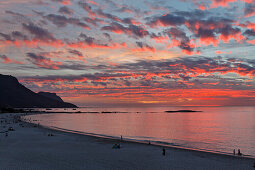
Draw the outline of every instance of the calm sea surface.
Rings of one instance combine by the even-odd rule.
[[[151,108],[147,107],[143,108],[80,108],[75,110],[69,109],[54,109],[51,111],[64,112],[74,112],[78,111],[85,112],[99,112],[97,113],[68,113],[46,114],[33,115],[27,116],[30,118],[45,126],[52,126],[77,131],[118,137],[122,135],[124,138],[164,143],[171,145],[176,145],[184,147],[199,149],[203,149],[226,152],[232,153],[234,149],[240,148],[242,153],[246,154],[255,155],[255,107],[155,107]],[[165,110],[178,110],[180,109],[186,109],[203,111],[204,112],[186,113],[166,113]],[[116,113],[101,113],[103,112],[118,112]]]

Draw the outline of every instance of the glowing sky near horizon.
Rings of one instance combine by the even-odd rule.
[[[255,67],[255,1],[251,0],[176,0],[170,1],[154,0],[19,0],[0,0],[0,73],[16,76],[22,84],[36,92],[41,91],[55,92],[67,101],[82,106],[103,106],[107,105],[116,106],[128,105],[133,106],[145,105],[184,106],[193,106],[204,105],[208,106],[235,105],[254,105],[255,101],[254,81]]]

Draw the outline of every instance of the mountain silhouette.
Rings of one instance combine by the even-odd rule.
[[[39,95],[47,97],[61,102],[65,102],[60,98],[62,97],[57,96],[57,94],[56,93],[44,92],[38,92]]]
[[[77,106],[73,104],[64,102],[61,98],[54,93],[44,92],[35,93],[18,82],[17,78],[14,77],[9,75],[4,75],[0,74],[0,107],[24,108],[76,108]]]

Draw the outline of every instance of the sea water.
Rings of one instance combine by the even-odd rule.
[[[255,107],[131,107],[127,108],[89,108],[67,109],[56,109],[48,110],[46,111],[58,112],[60,113],[56,113],[31,115],[26,117],[42,125],[50,127],[56,127],[76,131],[103,135],[117,137],[121,136],[125,139],[140,140],[166,144],[170,145],[196,149],[202,149],[209,150],[232,153],[234,149],[240,149],[242,153],[249,155],[255,155]],[[201,111],[203,112],[188,112],[168,113],[164,111],[172,110],[180,110],[180,109]],[[84,113],[73,113],[75,112],[86,112]],[[45,111],[46,109],[40,109],[41,111]]]

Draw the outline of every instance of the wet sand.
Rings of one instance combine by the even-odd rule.
[[[14,169],[25,170],[36,169],[40,170],[49,169],[65,170],[66,169],[121,169],[254,169],[254,159],[250,159],[236,156],[232,156],[174,148],[166,148],[166,155],[162,156],[162,147],[145,144],[141,144],[133,142],[120,142],[119,140],[107,139],[52,130],[36,126],[32,124],[21,122],[15,122],[14,116],[19,114],[0,114],[0,133],[0,170],[10,170]],[[112,149],[113,144],[121,144],[121,149]],[[11,126],[15,131],[7,131]],[[9,132],[7,137],[5,131]],[[54,136],[48,136],[52,134]]]

